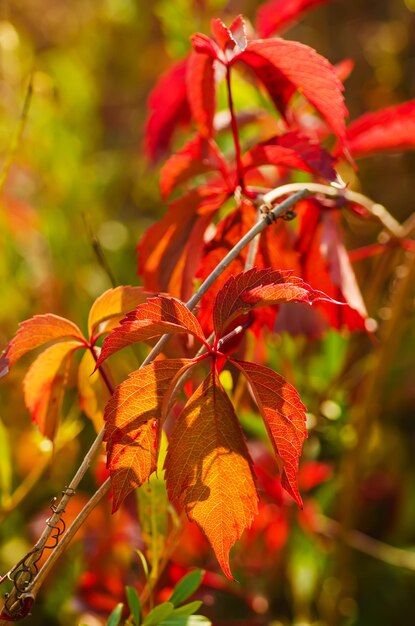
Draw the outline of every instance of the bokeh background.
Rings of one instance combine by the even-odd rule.
[[[253,21],[260,2],[249,0],[72,0],[1,0],[0,5],[0,153],[5,179],[0,198],[0,348],[6,345],[20,321],[37,313],[54,312],[84,326],[93,299],[111,286],[110,276],[93,249],[97,237],[116,284],[137,284],[135,248],[141,233],[165,211],[158,187],[158,168],[149,165],[143,146],[148,94],[163,71],[189,51],[189,37],[194,31],[209,32],[210,18],[220,16],[227,22],[240,12]],[[234,551],[239,588],[221,582],[220,574],[212,575],[200,595],[214,624],[403,626],[415,623],[415,557],[410,549],[415,542],[415,382],[414,291],[408,290],[385,355],[364,338],[330,333],[322,340],[313,343],[284,336],[269,340],[278,369],[290,368],[310,412],[310,436],[305,451],[303,487],[310,505],[299,515],[280,495],[261,515],[261,526]],[[356,67],[346,83],[346,100],[352,120],[366,111],[415,98],[415,0],[334,0],[314,9],[283,35],[312,46],[334,63],[351,57]],[[37,432],[22,401],[21,383],[27,362],[13,371],[0,389],[0,574],[4,572],[29,549],[42,526],[50,499],[68,482],[93,437],[93,427],[83,419],[70,392],[65,400],[66,428],[55,450]],[[130,509],[120,513],[114,522],[105,506],[93,516],[48,584],[27,624],[100,624],[123,593],[124,582],[140,581],[140,571],[132,550],[140,545],[140,534]],[[349,172],[354,187],[383,204],[401,222],[413,213],[415,153],[407,152],[362,160],[358,176]],[[353,464],[356,435],[353,412],[364,394],[358,380],[364,377],[369,359],[383,359],[369,439],[358,455],[365,465],[353,490],[353,529],[363,532],[338,540],[336,499],[344,476]],[[201,538],[190,528],[162,583],[166,587],[192,564],[217,568]],[[369,313],[386,325],[392,316],[396,281],[408,271],[405,258],[392,258]],[[377,230],[364,231],[352,224],[348,234],[350,247],[376,240]],[[68,520],[95,488],[100,465],[84,484]],[[369,290],[377,265],[373,262],[359,268],[363,293]],[[31,74],[34,90],[22,128],[21,113]],[[247,410],[244,417],[248,433],[255,433],[255,420]],[[125,372],[134,367],[134,354],[121,365]],[[238,86],[237,101],[244,101],[243,86]],[[182,145],[184,136],[176,135],[175,146]],[[265,486],[268,467],[264,459]]]

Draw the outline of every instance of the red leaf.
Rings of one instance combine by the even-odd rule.
[[[188,60],[184,59],[171,67],[160,79],[149,96],[148,105],[150,112],[146,127],[145,145],[146,153],[153,162],[157,160],[168,150],[173,132],[178,125],[190,122],[190,111],[187,98],[186,83],[186,76]]]
[[[253,363],[232,361],[246,377],[251,387],[254,396],[265,423],[271,442],[276,453],[283,463],[282,474],[282,485],[302,508],[302,503],[297,484],[298,466],[304,440],[307,436],[305,424],[306,423],[305,408],[300,399],[297,390],[281,376],[269,368]]]
[[[229,566],[229,552],[234,543],[251,524],[254,516],[257,512],[257,495],[248,450],[231,402],[222,387],[216,374],[210,374],[191,397],[176,422],[170,440],[166,460],[166,476],[168,493],[172,502],[180,508],[184,508],[189,519],[196,522],[209,541],[226,576],[233,579]]]
[[[379,152],[415,149],[415,99],[401,104],[392,106],[373,112],[367,113],[351,123],[347,129],[347,138],[349,150],[354,158],[366,157]]]
[[[293,276],[291,271],[280,271],[268,269],[259,270],[254,268],[246,272],[230,277],[218,293],[214,305],[213,318],[216,335],[219,337],[234,318],[257,307],[266,306],[284,302],[296,301],[310,304],[315,300],[326,299],[325,294],[315,291],[301,279]]]
[[[107,332],[119,322],[121,317],[146,300],[151,294],[145,292],[142,287],[136,286],[120,286],[107,290],[95,300],[90,310],[88,321],[88,330],[90,335],[95,332],[98,326],[105,323],[105,331]],[[107,323],[111,320],[110,324]]]
[[[235,42],[240,50],[242,51],[246,48],[247,44],[246,24],[244,19],[242,15],[238,15],[231,24],[229,29],[232,35],[232,37]]]
[[[127,346],[153,338],[167,333],[172,334],[190,333],[201,341],[205,341],[203,332],[198,321],[180,300],[169,297],[159,296],[147,300],[147,302],[138,306],[126,316],[104,341],[97,365],[99,365],[110,356]]]
[[[234,20],[228,29],[220,19],[213,19],[211,25],[214,38],[224,53],[227,49],[232,50],[236,47],[239,52],[245,49],[247,44],[246,27],[245,22],[242,15],[238,15]]]
[[[264,165],[278,165],[306,171],[311,171],[321,176],[329,181],[334,181],[338,179],[337,174],[333,167],[336,159],[329,154],[318,142],[314,141],[298,131],[292,131],[281,136],[277,136],[255,146],[244,155],[242,159],[242,164],[244,168],[249,168]]]
[[[287,28],[291,23],[300,19],[303,13],[317,5],[327,2],[327,0],[270,0],[260,6],[257,13],[257,30],[261,37],[268,37],[274,33],[279,32]]]
[[[186,78],[188,99],[192,117],[201,136],[206,137],[211,137],[213,132],[213,120],[215,112],[216,102],[215,76],[214,69],[214,58],[205,54],[196,52],[192,52],[188,59]]]
[[[145,367],[130,374],[129,378],[118,386],[105,409],[105,433],[104,438],[107,443],[107,466],[110,471],[113,493],[113,511],[117,510],[124,499],[132,490],[143,484],[156,469],[159,440],[162,424],[162,408],[164,397],[168,392],[173,379],[178,373],[192,365],[193,361],[178,359],[170,359],[154,362]]]
[[[250,202],[244,200],[238,208],[219,223],[214,237],[204,248],[202,257],[203,261],[196,275],[203,281],[230,250],[254,224],[257,218],[255,209]],[[257,268],[294,269],[297,275],[300,271],[299,258],[298,252],[293,249],[293,241],[285,223],[279,220],[276,224],[272,225],[262,233],[255,262]],[[213,286],[200,301],[198,318],[208,337],[213,329],[212,311],[216,294],[231,276],[243,272],[245,264],[247,252],[245,248],[217,280]],[[255,321],[251,328],[257,334],[262,327],[273,328],[276,311],[270,308],[255,312]]]
[[[70,358],[75,350],[82,346],[76,341],[64,341],[53,345],[46,349],[38,356],[29,369],[23,381],[25,403],[31,414],[32,419],[37,425],[41,433],[46,437],[53,441],[57,429],[63,392],[66,381]]]
[[[224,187],[203,186],[193,190],[170,204],[168,211],[164,217],[149,228],[138,245],[139,266],[137,271],[143,280],[145,288],[154,291],[165,291],[184,300],[188,300],[188,295],[192,288],[192,281],[201,253],[201,244],[204,233],[213,216],[225,201],[229,194]]]
[[[367,317],[367,311],[345,248],[332,211],[326,211],[316,200],[306,200],[299,211],[301,217],[297,248],[302,255],[303,278],[313,287],[321,290],[334,300],[346,303],[350,306],[337,306],[324,302],[316,304],[316,309],[322,313],[331,326],[338,329],[345,326],[351,330],[364,330]]]
[[[280,39],[258,40],[249,42],[245,51],[235,56],[232,62],[236,60],[242,61],[253,69],[270,93],[277,106],[281,109],[281,92],[283,95],[283,102],[286,103],[290,95],[291,88],[299,91],[319,112],[341,142],[345,142],[345,119],[347,112],[342,94],[343,86],[336,75],[335,68],[323,57],[310,47],[299,43]],[[281,91],[281,85],[286,87]]]
[[[37,315],[21,323],[15,336],[10,342],[1,356],[0,361],[0,376],[5,375],[13,364],[26,353],[45,344],[66,339],[77,339],[82,345],[85,341],[81,332],[77,326],[64,318],[51,314],[46,314],[42,315]]]
[[[166,198],[178,185],[187,180],[200,174],[214,170],[221,173],[226,183],[228,172],[227,164],[222,153],[216,143],[211,139],[206,139],[198,135],[196,135],[179,151],[168,159],[160,171],[160,186],[163,197]]]

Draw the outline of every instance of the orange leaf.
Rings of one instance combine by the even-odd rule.
[[[107,465],[110,471],[113,490],[113,511],[117,510],[124,499],[131,491],[145,482],[156,468],[160,429],[162,425],[162,411],[163,401],[176,375],[182,369],[187,369],[192,361],[181,359],[156,361],[132,373],[129,378],[118,386],[105,409],[105,432],[104,439],[107,443]]]
[[[305,407],[302,403],[295,388],[281,376],[269,368],[264,366],[247,362],[230,360],[234,365],[238,367],[246,377],[251,387],[254,396],[265,423],[271,442],[276,453],[283,463],[282,474],[282,485],[302,508],[302,503],[297,484],[298,466],[304,440],[307,436],[305,424]]]
[[[229,552],[234,543],[250,525],[257,510],[258,501],[249,454],[231,402],[222,387],[216,374],[210,374],[191,397],[176,422],[169,444],[166,460],[166,476],[168,492],[171,500],[180,508],[184,508],[189,519],[196,522],[208,539],[226,576],[233,580],[229,565]]]
[[[49,342],[74,338],[83,343],[84,339],[82,334],[78,327],[67,319],[51,314],[45,314],[43,315],[37,315],[21,323],[15,336],[10,342],[1,356],[0,361],[0,376],[5,375],[13,364],[26,353]]]
[[[146,293],[141,286],[120,286],[115,288],[107,290],[95,300],[90,310],[88,321],[88,331],[91,336],[99,325],[106,322],[105,331],[109,331],[111,327],[118,323],[123,316],[140,304],[146,301],[150,294]],[[110,328],[107,324],[111,320]]]
[[[78,341],[66,341],[52,345],[41,353],[32,364],[25,377],[23,382],[25,402],[31,414],[33,420],[37,425],[44,436],[53,440],[56,433],[63,391],[66,381],[70,358],[73,352],[81,347]]]
[[[159,296],[148,300],[132,311],[122,320],[120,325],[105,339],[98,361],[99,365],[110,356],[125,347],[138,342],[146,341],[151,338],[159,336],[166,333],[173,334],[188,333],[193,335],[201,341],[205,342],[204,335],[199,323],[195,317],[182,302],[174,298]]]
[[[90,351],[86,350],[79,365],[78,372],[78,388],[80,408],[91,420],[97,433],[101,430],[104,424],[103,414],[105,406],[111,396],[99,372],[94,370],[96,363]],[[109,377],[109,371],[105,372]]]

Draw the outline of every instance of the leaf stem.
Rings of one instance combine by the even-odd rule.
[[[238,184],[243,192],[244,191],[244,187],[243,170],[241,156],[241,148],[240,146],[238,130],[233,101],[231,86],[231,69],[228,65],[226,68],[226,79],[229,109],[231,117],[231,126],[234,143],[235,151],[235,157],[237,172],[238,180]]]

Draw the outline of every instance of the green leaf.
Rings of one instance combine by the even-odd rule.
[[[174,605],[170,602],[165,602],[155,607],[149,614],[148,614],[143,623],[143,626],[160,626],[164,619],[165,619],[171,615],[174,609]]]
[[[197,615],[187,616],[173,616],[161,622],[159,626],[208,626],[212,624],[210,620],[203,616]]]
[[[137,549],[136,548],[136,552],[141,562],[146,579],[147,582],[149,582],[149,570],[146,558],[145,557],[141,550]]]
[[[119,603],[111,613],[107,621],[107,626],[118,626],[120,622],[123,609],[124,606],[123,603]]]
[[[126,593],[128,601],[129,608],[134,620],[134,626],[138,626],[140,624],[142,608],[140,599],[137,592],[134,587],[126,586]]]
[[[173,613],[175,617],[176,616],[190,616],[194,614],[203,605],[202,601],[194,601],[179,607],[175,609]]]
[[[165,481],[154,472],[148,482],[144,483],[137,491],[137,495],[140,526],[143,540],[146,547],[146,551],[151,565],[151,579],[157,579],[159,565],[164,549],[166,541],[168,521],[168,500]]]
[[[204,571],[199,569],[191,572],[186,575],[179,581],[175,587],[173,592],[169,600],[176,607],[183,602],[193,594],[199,587],[202,581]]]

